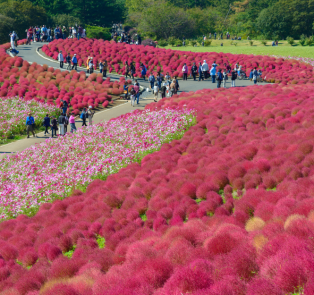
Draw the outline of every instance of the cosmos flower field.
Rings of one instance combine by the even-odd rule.
[[[169,295],[213,295],[314,294],[314,179],[314,87],[309,78],[305,80],[296,75],[293,79],[298,83],[286,82],[241,88],[203,90],[176,95],[146,106],[146,113],[157,119],[149,131],[164,132],[157,123],[160,114],[175,114],[176,119],[192,109],[196,123],[176,139],[160,145],[156,151],[115,171],[104,180],[98,179],[92,180],[85,190],[74,189],[69,197],[41,204],[37,213],[32,218],[20,213],[16,218],[0,222],[0,294],[50,295],[54,294],[93,295]],[[93,138],[98,141],[93,129],[82,131],[87,141]],[[137,138],[132,145],[142,148],[142,135],[129,130]],[[66,137],[62,140],[66,151],[75,137]],[[135,115],[140,116],[145,113],[134,113],[118,119],[125,123]],[[99,159],[98,143],[91,145]],[[108,130],[104,134],[113,134],[120,131]],[[298,67],[302,71],[303,63],[298,62]],[[118,124],[116,120],[107,124]]]

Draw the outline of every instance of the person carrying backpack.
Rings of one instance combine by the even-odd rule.
[[[87,116],[86,112],[86,108],[84,108],[80,116],[80,120],[81,118],[83,122],[82,124],[82,128],[83,126],[87,126],[86,123],[86,118],[87,118],[86,114]]]
[[[163,85],[160,90],[161,92],[161,97],[164,98],[166,97],[166,91],[167,87],[166,89],[166,83],[163,83]]]
[[[59,135],[64,135],[64,131],[65,117],[63,113],[62,112],[58,119],[59,129]]]
[[[75,53],[72,59],[73,66],[72,67],[72,71],[75,67],[75,70],[77,70],[77,58]]]

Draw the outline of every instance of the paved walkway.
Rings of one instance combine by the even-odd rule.
[[[144,92],[141,96],[140,104],[135,107],[132,107],[129,102],[122,103],[115,107],[96,113],[94,117],[94,122],[97,123],[101,121],[106,121],[131,111],[137,108],[140,109],[144,109],[145,105],[153,101],[151,92]],[[44,45],[44,43],[34,43],[31,45],[26,45],[18,46],[19,56],[21,57],[29,62],[36,62],[41,65],[46,64],[50,67],[59,68],[58,63],[54,61],[45,59],[39,55],[36,49]],[[43,132],[38,134],[39,137],[20,140],[9,144],[0,146],[0,159],[6,156],[23,150],[37,143],[45,141],[48,137]],[[180,92],[185,92],[194,91],[207,88],[215,89],[217,85],[208,80],[204,81],[196,82],[191,79],[187,81],[179,81],[180,87]],[[236,83],[238,87],[253,85],[253,82],[246,80],[238,80]],[[149,86],[148,82],[138,78],[140,85],[146,88]],[[114,80],[119,79],[119,75],[108,74],[109,77]],[[81,126],[81,121],[79,118],[76,122],[76,127]],[[232,85],[229,79],[227,85],[228,88]],[[78,69],[79,72],[85,69]]]

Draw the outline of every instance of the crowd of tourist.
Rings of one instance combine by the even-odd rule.
[[[63,26],[57,26],[53,29],[52,27],[47,27],[44,25],[40,26],[36,26],[32,27],[32,26],[28,29],[26,29],[27,44],[31,44],[31,42],[50,42],[55,39],[77,38],[78,39],[87,37],[86,36],[86,31],[82,26],[65,28],[67,27]]]
[[[44,135],[49,134],[49,130],[51,130],[51,137],[57,136],[57,130],[59,136],[65,135],[68,131],[68,126],[71,133],[77,130],[75,123],[75,117],[74,113],[69,114],[67,111],[68,109],[68,104],[66,100],[61,100],[59,106],[61,113],[59,117],[57,118],[53,116],[50,117],[47,113],[42,123],[45,128]],[[86,121],[88,121],[88,126],[91,126],[93,123],[93,117],[95,113],[92,109],[92,106],[89,106],[89,108],[83,108],[83,109],[80,115],[80,119],[82,120],[82,127],[87,126]],[[26,125],[27,137],[28,139],[31,132],[34,138],[38,136],[35,133],[35,119],[30,112],[26,120]]]

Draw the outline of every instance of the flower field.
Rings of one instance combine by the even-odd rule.
[[[88,128],[82,128],[73,134],[69,133],[65,136],[57,139],[48,139],[39,145],[33,146],[11,157],[7,157],[0,162],[0,219],[6,219],[22,213],[31,212],[44,202],[50,202],[56,197],[67,196],[75,186],[85,186],[97,175],[101,177],[117,172],[120,168],[160,148],[161,144],[181,137],[185,130],[191,126],[193,117],[191,111],[176,111],[162,110],[157,112],[153,111],[137,111],[107,122],[100,123]]]
[[[25,133],[26,128],[25,126],[26,118],[30,112],[31,112],[34,117],[36,126],[38,127],[42,126],[43,120],[47,113],[51,115],[57,116],[59,114],[59,110],[57,107],[43,103],[35,101],[26,101],[22,99],[18,98],[2,98],[0,101],[0,143],[4,143],[9,138],[13,136]]]
[[[34,100],[42,103],[46,103],[52,105],[58,105],[61,99],[66,100],[70,106],[69,111],[73,110],[76,115],[81,108],[91,106],[96,107],[100,105],[107,107],[113,95],[118,95],[122,93],[125,80],[122,76],[119,81],[110,82],[110,78],[103,80],[102,75],[94,73],[86,77],[85,71],[79,73],[74,70],[70,71],[61,71],[45,65],[41,66],[36,63],[31,64],[19,57],[11,57],[5,52],[11,44],[2,44],[0,48],[0,97],[22,97],[26,100]],[[25,41],[21,41],[20,45]]]
[[[249,55],[242,54],[238,55],[227,53],[206,52],[202,53],[197,53],[189,51],[177,51],[169,49],[164,49],[147,46],[141,46],[91,39],[85,40],[70,39],[62,40],[60,39],[43,46],[42,50],[47,55],[56,60],[60,49],[64,54],[69,53],[72,57],[75,52],[78,58],[78,63],[81,67],[86,61],[88,56],[94,56],[94,64],[98,64],[100,60],[107,60],[110,72],[114,71],[119,74],[125,74],[125,69],[124,65],[125,61],[135,63],[136,71],[135,76],[141,77],[140,62],[143,62],[147,68],[147,74],[153,73],[155,75],[160,71],[164,73],[169,72],[171,76],[177,76],[182,77],[182,67],[186,62],[190,74],[192,63],[196,62],[197,65],[205,59],[210,66],[214,61],[218,64],[218,68],[225,68],[224,63],[230,64],[233,68],[237,61],[248,76],[252,68],[256,67],[262,70],[264,79],[268,82],[274,83],[291,84],[305,84],[314,82],[314,76],[313,67],[302,60],[287,59],[267,56]]]
[[[20,214],[16,219],[0,222],[0,294],[91,294],[95,295],[146,294],[160,295],[169,294],[217,295],[226,294],[247,294],[251,295],[304,293],[313,295],[314,257],[313,243],[314,227],[313,177],[314,157],[314,124],[313,85],[273,85],[240,88],[205,90],[177,95],[146,107],[149,112],[184,109],[195,109],[197,113],[197,124],[193,126],[179,139],[162,145],[160,151],[145,156],[140,163],[135,162],[109,176],[106,181],[96,180],[89,184],[85,193],[75,189],[70,197],[41,205],[38,213],[31,218]]]

